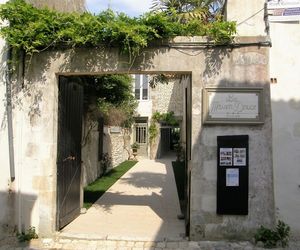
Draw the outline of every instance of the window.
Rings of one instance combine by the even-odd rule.
[[[137,75],[139,74],[135,75],[135,98],[138,100],[148,100],[149,98],[149,85],[148,76],[146,75]]]

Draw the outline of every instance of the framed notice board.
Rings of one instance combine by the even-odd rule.
[[[248,135],[233,135],[231,136],[217,136],[217,145],[218,143],[217,157],[217,214],[240,215],[248,215],[248,194],[249,186],[248,182],[249,176],[249,158]]]

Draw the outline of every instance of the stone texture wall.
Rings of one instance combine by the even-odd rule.
[[[165,113],[173,111],[176,116],[182,116],[183,114],[183,84],[181,83],[181,79],[173,79],[175,80],[170,80],[168,84],[157,84],[157,86],[156,87],[151,89],[152,111],[153,113],[157,111],[161,113]]]
[[[184,110],[184,91],[187,85],[186,83],[186,79],[189,79],[189,76],[182,75],[178,75],[178,79],[170,79],[168,84],[159,84],[154,88],[151,89],[152,113],[157,111],[161,113],[174,112],[174,115],[178,117],[181,120],[183,120]],[[161,140],[160,128],[160,124],[157,124],[158,130],[159,132],[156,139],[151,142],[150,147],[150,159],[160,158],[162,153],[161,150],[160,140]],[[182,132],[182,137],[184,134],[184,129]],[[185,141],[183,139],[183,144]]]
[[[92,121],[86,114],[83,124],[83,131],[82,148],[81,152],[82,156],[82,185],[85,186],[97,179],[101,173],[101,169],[99,157],[99,139],[98,122]]]
[[[128,64],[121,63],[127,58],[121,58],[117,50],[112,49],[104,51],[97,49],[80,49],[60,51],[45,51],[33,56],[30,66],[25,76],[25,83],[23,88],[18,88],[18,95],[22,102],[14,111],[17,132],[15,136],[18,169],[23,173],[17,176],[21,179],[22,187],[21,191],[31,196],[22,203],[22,219],[28,218],[30,223],[36,227],[41,236],[48,236],[55,231],[56,209],[56,170],[58,101],[57,74],[95,74],[103,72],[126,73],[130,71],[142,73],[169,72],[183,72],[191,75],[191,83],[189,87],[191,106],[191,153],[191,159],[188,163],[191,176],[190,222],[190,236],[191,240],[219,238],[235,239],[251,237],[253,232],[261,225],[270,226],[274,221],[273,177],[272,166],[272,139],[268,62],[268,48],[252,44],[266,39],[262,38],[246,38],[252,45],[231,49],[223,48],[205,49],[201,45],[204,40],[198,37],[179,37],[169,41],[167,50],[165,46],[148,48],[135,62],[130,70]],[[249,216],[220,216],[216,214],[216,135],[248,134],[250,139],[249,144],[250,167],[249,186]],[[264,106],[266,113],[263,125],[202,125],[202,89],[206,86],[235,87],[243,87],[260,86],[264,88]],[[120,142],[121,138],[117,135],[116,142]],[[27,210],[31,211],[31,219],[28,215]]]
[[[208,64],[206,73],[204,70],[202,77],[202,82],[204,86],[226,87],[263,87],[264,91],[264,104],[265,116],[263,125],[249,126],[225,125],[221,125],[202,126],[201,132],[197,136],[193,150],[193,154],[201,152],[201,157],[192,157],[192,161],[196,164],[197,159],[201,161],[201,168],[194,167],[192,171],[192,193],[195,194],[192,198],[192,218],[191,223],[197,221],[192,229],[191,234],[193,238],[199,239],[202,237],[213,239],[230,238],[241,238],[249,239],[258,226],[262,224],[272,226],[274,222],[274,206],[273,187],[272,180],[273,176],[272,163],[272,146],[270,141],[272,129],[270,102],[270,97],[268,63],[268,48],[247,47],[235,50],[228,54],[224,51],[220,50],[218,54],[222,57],[227,57],[229,60],[223,60],[218,70],[210,70],[214,64]],[[246,216],[226,216],[216,215],[216,184],[217,146],[216,135],[238,135],[240,134],[249,134],[249,214]],[[260,206],[262,200],[269,206]],[[201,120],[200,115],[198,122]]]
[[[104,153],[108,153],[110,155],[112,162],[112,167],[115,167],[124,161],[129,159],[130,155],[130,138],[129,133],[126,129],[118,128],[120,132],[112,132],[111,127],[105,127],[104,132],[104,150],[103,148]]]
[[[90,120],[88,115],[86,115],[84,123],[84,128],[83,132],[84,134],[82,142],[82,185],[85,186],[97,179],[99,176],[103,174],[103,163],[100,159],[99,150],[99,145],[100,131],[98,131],[98,122]],[[118,133],[113,133],[110,126],[105,126],[103,133],[103,154],[108,154],[111,159],[111,168],[115,167],[129,158],[130,150],[130,137],[127,130],[117,127]]]
[[[6,81],[5,74],[6,64],[5,60],[7,49],[3,40],[0,38],[0,52],[3,57],[1,62],[0,71],[0,154],[1,164],[0,187],[0,207],[1,205],[0,214],[0,240],[14,233],[15,228],[17,221],[17,193],[17,187],[16,182],[12,182],[10,173],[9,150],[8,135],[7,108],[6,110],[7,104]]]

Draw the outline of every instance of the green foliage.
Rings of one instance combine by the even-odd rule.
[[[276,231],[277,233],[282,247],[284,247],[288,246],[289,237],[290,231],[290,227],[282,221],[279,220],[277,225],[276,227]]]
[[[118,126],[130,127],[134,120],[135,111],[137,107],[138,103],[132,94],[132,77],[127,74],[113,74],[115,75],[108,74],[110,75],[93,76],[89,76],[83,77],[85,95],[86,97],[85,103],[87,107],[95,102],[96,102],[100,112],[104,119],[105,124],[111,125]]]
[[[13,48],[23,50],[28,54],[48,49],[50,47],[68,47],[97,46],[104,45],[108,47],[119,47],[121,53],[129,54],[129,63],[132,63],[135,57],[140,54],[141,50],[149,45],[153,40],[163,38],[168,38],[180,35],[187,36],[205,35],[219,43],[230,41],[235,32],[235,23],[231,22],[219,21],[215,24],[211,23],[207,23],[196,18],[192,18],[184,22],[180,22],[178,12],[172,9],[167,12],[151,12],[137,18],[130,18],[125,13],[116,14],[110,10],[104,11],[97,15],[93,15],[89,13],[62,13],[47,9],[38,9],[27,3],[23,0],[11,0],[0,6],[0,18],[9,22],[9,26],[3,27],[0,29],[1,34]]]
[[[255,242],[261,242],[265,245],[263,246],[267,248],[277,247],[279,242],[282,247],[284,247],[288,246],[290,227],[283,222],[279,220],[275,230],[270,229],[263,226],[260,227],[257,231],[254,236]]]
[[[131,168],[138,162],[136,161],[126,161],[114,168],[103,176],[95,181],[84,188],[84,207],[87,208],[91,207],[93,203],[97,201],[117,180],[121,177]]]
[[[178,124],[178,120],[175,118],[174,113],[173,111],[161,114],[161,113],[157,111],[153,113],[152,119],[157,122],[162,122],[166,124],[167,125],[173,126],[177,126]]]
[[[224,13],[225,4],[226,0],[153,0],[152,10],[157,11],[163,11],[167,13],[171,13],[175,11],[178,15],[180,21],[184,22],[196,19],[206,22],[214,20],[218,16],[222,16]]]
[[[140,145],[136,142],[134,142],[131,146],[132,149],[135,150],[139,149],[140,147]]]
[[[110,169],[112,166],[112,159],[108,153],[106,153],[102,155],[100,162],[102,169],[102,171],[101,176],[105,175],[108,169]]]
[[[175,118],[174,113],[173,111],[165,113],[161,113],[157,111],[153,113],[150,126],[149,127],[149,136],[150,142],[153,142],[154,140],[157,136],[159,131],[158,130],[157,123],[164,123],[165,125],[176,126],[178,125],[178,120]]]
[[[20,243],[21,242],[30,241],[32,239],[37,239],[38,237],[37,233],[36,235],[35,227],[29,227],[29,228],[25,234],[25,232],[19,233],[18,232],[17,237]]]
[[[154,142],[154,141],[158,134],[158,129],[156,124],[155,121],[151,121],[151,123],[149,127],[149,137],[150,143]]]
[[[156,74],[158,75],[153,75],[150,80],[149,83],[149,84],[151,88],[155,88],[157,85],[158,84],[167,84],[169,83],[169,79],[166,74]]]
[[[216,20],[216,21],[209,24],[208,23],[207,30],[207,35],[212,39],[213,39],[216,44],[222,44],[231,42],[233,38],[233,36],[236,32],[236,27],[235,23],[229,22],[225,22],[218,20]]]

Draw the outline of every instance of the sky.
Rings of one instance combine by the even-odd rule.
[[[138,16],[144,13],[145,12],[149,11],[149,9],[152,4],[152,0],[86,0],[86,4],[87,10],[93,13],[98,13],[102,11],[107,9],[110,6],[111,9],[117,12],[123,12],[130,16]]]

